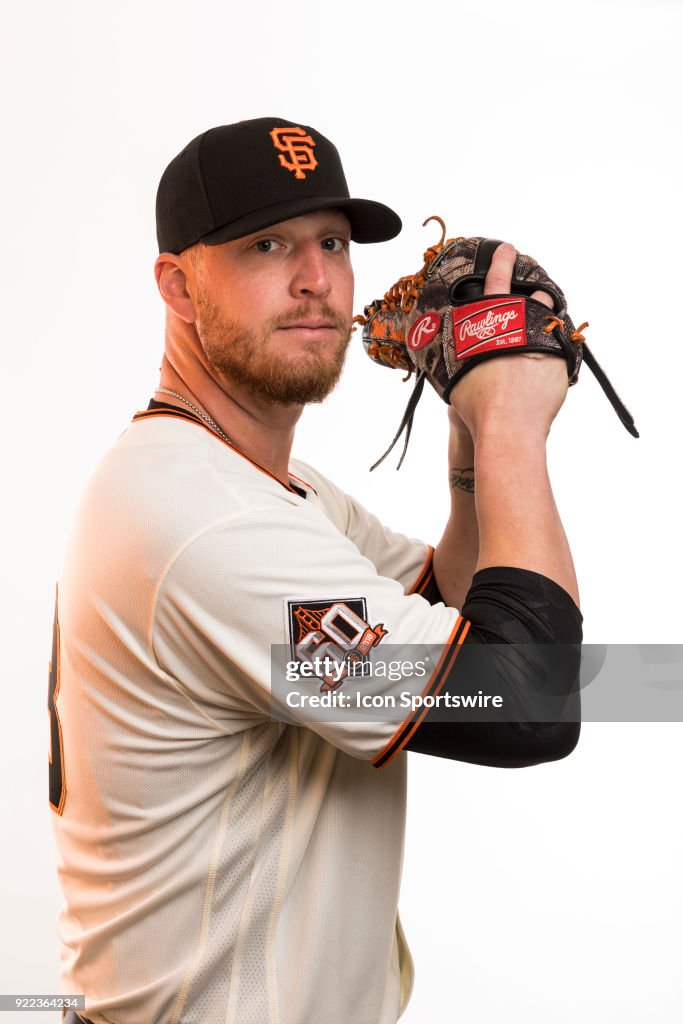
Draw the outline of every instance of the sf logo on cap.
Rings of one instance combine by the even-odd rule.
[[[289,127],[276,127],[269,133],[276,149],[280,150],[279,161],[282,166],[293,173],[297,179],[304,179],[307,172],[313,171],[319,166],[313,151],[315,140],[301,128],[288,126]]]

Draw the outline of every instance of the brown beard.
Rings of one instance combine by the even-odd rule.
[[[351,335],[350,323],[323,303],[314,309],[310,304],[292,313],[270,318],[260,335],[225,317],[203,289],[199,288],[196,297],[197,318],[195,326],[209,365],[223,378],[240,386],[269,403],[285,405],[316,403],[323,401],[335,387],[341,375]],[[339,334],[339,340],[333,349],[318,342],[300,352],[300,358],[294,360],[271,339],[272,331],[313,316],[322,317],[334,324]]]

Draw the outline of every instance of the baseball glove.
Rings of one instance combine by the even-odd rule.
[[[424,253],[424,266],[415,274],[400,278],[382,298],[365,307],[364,314],[353,319],[363,326],[362,340],[367,353],[379,364],[407,371],[406,381],[415,371],[415,387],[396,435],[386,453],[370,468],[380,464],[406,430],[404,449],[397,468],[401,465],[407,449],[414,413],[426,379],[447,403],[453,387],[470,370],[484,360],[507,354],[543,351],[566,359],[569,385],[576,383],[583,359],[591,369],[624,426],[635,437],[639,436],[632,418],[584,341],[585,322],[576,329],[569,316],[563,292],[538,263],[529,256],[517,254],[510,293],[484,296],[484,281],[499,240],[478,237],[445,239],[446,227],[439,217],[430,217],[442,226],[442,240]],[[552,298],[552,309],[530,295],[540,289]]]

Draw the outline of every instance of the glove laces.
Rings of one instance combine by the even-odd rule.
[[[433,220],[440,225],[442,233],[439,242],[427,249],[423,255],[423,265],[415,274],[402,276],[385,293],[383,299],[367,306],[364,314],[354,317],[352,323],[364,326],[371,318],[379,313],[391,313],[399,311],[405,315],[411,313],[424,288],[428,276],[446,247],[461,239],[446,239],[447,230],[444,221],[435,214],[423,221],[423,227]],[[381,464],[393,449],[404,431],[405,435],[403,450],[396,469],[400,469],[405,456],[411,434],[415,410],[422,395],[427,374],[422,370],[416,374],[415,385],[396,433],[388,449],[371,467],[371,471]],[[407,371],[404,382],[411,377],[414,367],[406,355],[405,339],[394,342],[389,338],[384,342],[375,338],[368,347],[368,354],[393,368],[401,368]]]
[[[439,242],[427,249],[423,255],[423,265],[416,273],[399,278],[385,293],[383,299],[372,303],[360,314],[353,318],[352,324],[365,326],[371,318],[379,313],[392,313],[398,311],[407,316],[412,311],[421,294],[429,274],[435,262],[447,246],[460,239],[446,239],[447,230],[444,221],[435,214],[425,220],[422,226],[426,226],[430,221],[435,221],[440,225],[442,232]],[[402,369],[407,372],[402,382],[409,381],[415,368],[405,353],[404,339],[393,339],[389,337],[384,341],[374,338],[367,347],[368,355],[394,369]],[[356,325],[351,330],[356,331]]]
[[[430,221],[435,221],[440,225],[442,232],[440,241],[427,249],[423,255],[423,265],[416,273],[399,278],[385,293],[383,299],[367,306],[364,315],[358,315],[353,318],[352,323],[357,323],[363,326],[375,315],[380,312],[394,312],[398,311],[408,315],[413,309],[422,292],[428,275],[435,261],[442,253],[445,247],[460,239],[446,239],[446,227],[444,221],[436,215],[432,215],[425,220],[422,226],[426,226]]]

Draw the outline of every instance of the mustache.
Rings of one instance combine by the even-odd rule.
[[[284,314],[272,318],[268,325],[271,330],[288,327],[293,324],[305,319],[318,317],[330,322],[343,333],[349,333],[351,328],[351,320],[344,317],[324,303],[317,306],[308,305]]]

